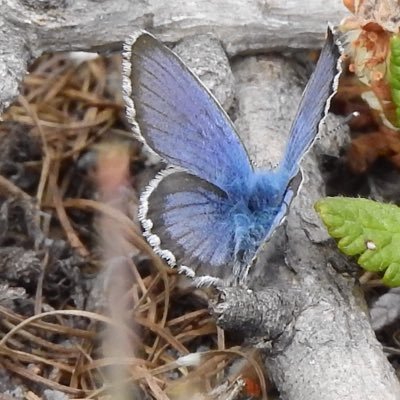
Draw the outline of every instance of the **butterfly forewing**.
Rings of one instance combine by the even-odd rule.
[[[134,110],[128,110],[128,115],[132,115],[140,128],[140,133],[149,147],[171,165],[181,167],[228,192],[232,192],[247,185],[252,169],[248,156],[230,120],[222,108],[200,82],[174,53],[148,33],[141,33],[129,46],[125,46],[124,65],[129,81],[125,87],[125,94],[128,98],[126,104]]]
[[[288,173],[290,179],[298,172],[301,159],[310,147],[317,135],[321,121],[324,119],[329,107],[330,99],[336,90],[337,82],[340,72],[340,55],[338,46],[335,44],[333,35],[330,29],[328,29],[327,38],[314,71],[307,85],[302,97],[296,116],[292,125],[286,150],[281,166],[283,170]]]

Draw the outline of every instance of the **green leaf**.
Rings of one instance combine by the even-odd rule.
[[[315,208],[326,226],[329,233],[332,237],[338,240],[338,247],[345,254],[351,256],[359,255],[358,262],[361,267],[368,271],[379,272],[384,272],[383,282],[390,286],[400,286],[400,209],[397,205],[379,203],[371,200],[359,198],[329,197],[316,202]]]
[[[397,121],[395,121],[395,125],[399,127],[400,125],[400,69],[400,37],[396,35],[391,37],[390,44],[390,49],[389,70],[390,74],[388,80],[391,91],[392,99],[395,106]]]

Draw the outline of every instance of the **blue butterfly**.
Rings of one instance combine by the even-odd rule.
[[[244,147],[230,119],[216,100],[178,56],[147,32],[140,32],[124,43],[123,62],[123,89],[128,119],[137,137],[171,166],[153,179],[141,197],[139,213],[145,236],[156,252],[172,266],[193,277],[199,285],[242,283],[246,278],[249,268],[261,245],[268,240],[287,214],[289,206],[299,187],[301,180],[299,162],[316,137],[320,123],[328,110],[330,98],[335,90],[339,73],[339,51],[334,41],[332,31],[328,29],[327,39],[314,72],[303,94],[283,158],[279,165],[273,170],[254,170]]]

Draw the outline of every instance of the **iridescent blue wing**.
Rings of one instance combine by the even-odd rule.
[[[323,120],[329,108],[331,98],[336,90],[339,76],[341,71],[339,47],[335,44],[332,31],[328,28],[327,38],[314,71],[305,89],[295,118],[290,131],[289,139],[285,154],[280,166],[282,173],[286,174],[291,178],[298,173],[300,160],[312,144],[318,132],[320,124]]]
[[[143,194],[141,198],[139,214],[148,241],[159,255],[168,261],[170,266],[179,267],[180,271],[195,278],[195,282],[199,285],[207,285],[219,283],[227,284],[235,279],[232,273],[232,262],[234,258],[234,225],[232,212],[232,205],[225,192],[208,182],[194,175],[173,168],[169,168],[158,175]],[[238,275],[243,276],[245,270],[238,271]]]
[[[180,167],[202,178],[227,192],[233,192],[238,188],[247,188],[249,175],[253,172],[246,152],[228,116],[210,93],[176,55],[149,33],[142,32],[126,42],[124,46],[123,63],[123,86],[128,118],[138,135],[143,138],[149,147],[169,164]]]
[[[299,189],[302,178],[299,164],[306,151],[310,148],[318,132],[320,124],[328,110],[330,101],[336,89],[338,79],[341,71],[339,49],[334,40],[332,32],[328,29],[327,38],[316,67],[308,83],[301,99],[296,117],[292,125],[286,150],[282,161],[277,169],[269,177],[269,187],[275,187],[276,195],[269,198],[270,204],[276,207],[273,218],[268,221],[268,228],[262,241],[268,241],[278,226],[282,223],[288,212],[290,204]],[[262,193],[255,193],[260,203],[264,197]]]

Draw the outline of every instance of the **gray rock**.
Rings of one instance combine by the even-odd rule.
[[[221,44],[215,37],[210,34],[205,34],[188,37],[179,42],[173,49],[180,57],[192,70],[202,82],[213,94],[226,110],[231,108],[234,95],[234,80],[229,61]]]

